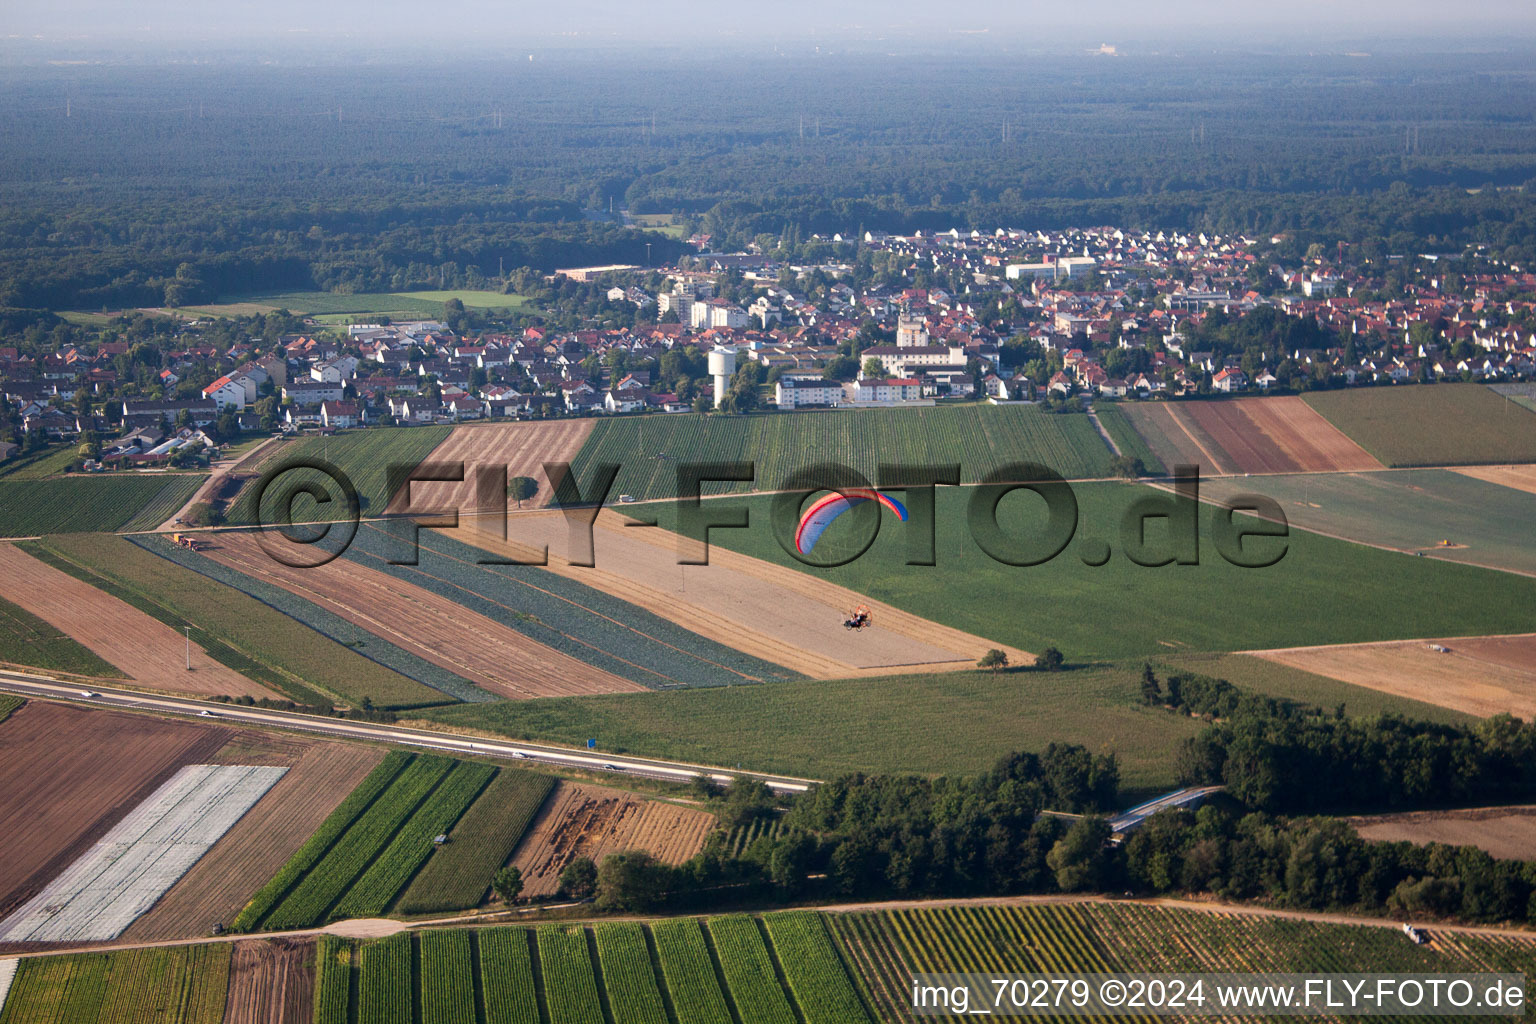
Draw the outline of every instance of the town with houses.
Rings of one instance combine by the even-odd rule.
[[[1444,380],[1518,381],[1536,373],[1535,273],[1481,253],[1405,254],[1365,261],[1313,245],[1301,261],[1283,266],[1255,238],[1103,229],[977,232],[820,238],[830,253],[878,255],[899,279],[860,283],[856,259],[800,266],[761,252],[711,253],[706,236],[692,240],[699,253],[660,270],[661,290],[640,287],[658,273],[629,266],[570,268],[556,274],[601,289],[611,305],[636,309],[632,327],[529,325],[471,333],[452,331],[444,320],[353,324],[220,347],[201,338],[208,321],[187,319],[163,357],[158,389],[125,382],[114,367],[130,343],[105,341],[34,354],[0,343],[0,392],[21,435],[0,445],[0,457],[14,454],[25,440],[68,441],[88,432],[105,439],[95,466],[157,465],[232,432],[332,430],[489,419],[777,409],[852,409],[961,401],[1024,402],[1096,398],[1134,400]],[[1262,317],[1271,342],[1236,348],[1209,344],[1213,326],[1238,324]],[[728,278],[735,302],[719,294]]]

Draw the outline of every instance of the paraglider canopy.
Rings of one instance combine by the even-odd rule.
[[[900,521],[906,522],[909,514],[902,504],[880,492],[865,488],[853,488],[845,491],[832,493],[814,502],[801,517],[795,535],[796,549],[802,554],[809,554],[827,527],[839,516],[848,510],[867,501],[876,501],[896,514]]]

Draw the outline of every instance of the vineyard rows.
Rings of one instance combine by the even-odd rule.
[[[474,1021],[482,1006],[485,1020],[499,1024],[670,1024],[752,1024],[757,1021],[815,1024],[870,1024],[871,1019],[820,916],[810,912],[776,916],[670,920],[651,925],[615,921],[589,927],[552,925],[408,933],[355,944],[329,938],[321,943],[315,993],[315,1024],[379,1024],[415,1018],[423,1024]],[[360,949],[355,1006],[345,1002],[351,973],[345,951],[355,945]]]
[[[447,844],[432,851],[426,864],[411,882],[400,902],[400,910],[407,915],[473,908],[483,900],[495,871],[506,863],[553,786],[554,778],[530,772],[501,771],[453,828]]]
[[[182,947],[135,949],[108,953],[23,960],[0,1015],[0,1024],[37,1024],[48,1021],[112,1024],[220,1024],[225,1014],[231,946],[224,944]]]
[[[597,464],[608,462],[621,466],[612,490],[645,500],[676,497],[678,466],[707,461],[750,461],[757,467],[752,484],[709,483],[703,493],[779,489],[790,475],[806,468],[813,461],[832,461],[854,468],[874,483],[879,463],[927,465],[960,463],[963,482],[975,482],[997,468],[1016,462],[1036,462],[1069,479],[1108,476],[1110,451],[1085,415],[1051,414],[1036,406],[963,406],[914,409],[849,410],[742,417],[693,416],[631,417],[599,420],[572,466],[583,487],[589,484]]]
[[[757,839],[779,839],[786,831],[782,817],[767,817],[761,816],[752,819],[748,824],[734,826],[726,836],[723,844],[725,852],[734,857],[740,857]]]
[[[1124,903],[930,908],[830,915],[825,918],[854,972],[861,978],[879,1020],[906,1019],[911,974],[918,972],[1094,973],[1101,972],[1306,972],[1310,973],[1496,971],[1531,973],[1536,966],[1536,941],[1438,934],[1432,946],[1414,946],[1396,928],[1344,925],[1231,913],[1216,913]],[[793,957],[778,934],[773,935],[782,957]]]

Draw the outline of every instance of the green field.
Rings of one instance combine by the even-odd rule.
[[[0,463],[0,477],[11,480],[40,479],[62,473],[76,461],[80,459],[79,445],[66,444],[51,451],[37,453],[31,456],[16,457],[4,463]]]
[[[485,1007],[485,1020],[518,1024],[671,1024],[758,1024],[863,1024],[871,1019],[820,914],[798,913],[755,918],[680,919],[647,925],[635,922],[423,932],[363,943],[351,1007],[339,1002],[350,972],[335,941],[326,944],[317,983],[315,1024],[342,1024],[350,1014],[360,1024],[383,1024],[412,1019],[413,992],[418,993],[422,1024],[456,1024],[477,1019],[475,1006]]]
[[[237,917],[236,928],[278,930],[318,926],[332,919],[381,917],[432,853],[434,837],[449,830],[499,770],[493,766],[428,755],[417,755],[406,758],[393,758],[378,767]]]
[[[360,314],[388,314],[397,319],[419,318],[430,319],[441,318],[444,302],[451,298],[459,298],[467,308],[517,310],[526,306],[529,300],[524,296],[496,291],[459,289],[455,290],[424,290],[394,293],[349,293],[306,291],[269,294],[245,298],[233,297],[224,302],[184,307],[180,312],[213,316],[231,316],[284,309],[300,315],[349,316]]]
[[[1397,467],[1536,462],[1536,412],[1483,386],[1472,384],[1387,386],[1307,393],[1305,401],[1386,466]]]
[[[282,442],[265,451],[257,472],[274,474],[303,460],[319,460],[334,465],[350,479],[359,496],[361,514],[380,516],[388,502],[389,469],[393,466],[414,467],[447,437],[452,429],[446,425],[359,430],[330,437],[311,436]],[[298,487],[316,485],[332,498],[329,503],[320,503],[302,494],[292,498],[292,522],[345,519],[347,508],[341,489],[316,470],[294,468],[275,476],[262,500],[265,523],[286,522],[283,512]],[[257,480],[250,481],[230,504],[226,517],[231,524],[250,524],[258,521],[254,503]]]
[[[18,475],[0,479],[0,537],[23,537],[54,533],[93,532],[152,529],[176,512],[206,479],[206,475],[145,473],[30,479]]]
[[[197,946],[137,949],[59,957],[30,958],[22,960],[0,1015],[0,1024],[38,1024],[42,1022],[118,1024],[219,1024],[224,1019],[232,946],[223,943]]]
[[[9,694],[0,696],[0,724],[5,721],[26,702],[23,698]]]
[[[13,603],[0,598],[0,662],[79,675],[106,678],[126,678],[126,674],[45,621]]]
[[[741,504],[750,510],[751,528],[712,530],[712,543],[807,572],[915,614],[1031,652],[1052,644],[1076,661],[1158,656],[1182,651],[1223,651],[1438,636],[1528,631],[1536,580],[1370,548],[1293,529],[1282,560],[1266,568],[1238,568],[1217,554],[1212,523],[1221,510],[1206,505],[1199,510],[1200,564],[1149,567],[1134,564],[1123,554],[1121,525],[1134,500],[1164,493],[1133,483],[1075,484],[1079,526],[1070,546],[1047,564],[1030,567],[1007,566],[983,553],[967,524],[969,488],[939,488],[936,504],[937,566],[908,566],[906,531],[922,527],[915,519],[902,527],[888,515],[872,548],[853,563],[829,570],[807,567],[787,554],[773,535],[770,497],[756,496],[708,503],[713,510]],[[997,518],[1006,535],[1023,539],[1042,536],[1044,503],[1030,492],[1015,492],[1000,503]],[[815,555],[843,551],[859,527],[857,512],[837,519],[819,542]],[[1098,539],[1113,549],[1109,563],[1095,568],[1084,563],[1085,543]],[[1166,555],[1165,523],[1152,519],[1147,531],[1153,554]],[[646,508],[664,528],[675,522],[676,506],[661,502]],[[1277,541],[1261,537],[1249,544],[1254,551],[1278,551]],[[1263,491],[1270,477],[1250,488]]]
[[[1086,415],[1049,414],[1038,406],[966,406],[955,407],[849,410],[728,417],[687,414],[600,419],[572,464],[578,480],[586,487],[597,463],[616,463],[621,467],[611,495],[630,494],[642,500],[675,496],[679,464],[709,461],[748,461],[756,463],[755,483],[703,485],[705,494],[778,489],[789,475],[819,462],[834,461],[852,467],[874,483],[879,463],[922,465],[960,464],[963,482],[975,481],[997,467],[1023,460],[1042,464],[1068,479],[1108,476],[1110,452]]]
[[[1041,751],[1051,742],[1079,743],[1096,753],[1113,752],[1119,757],[1122,786],[1137,793],[1172,788],[1179,743],[1199,730],[1199,722],[1145,706],[1139,695],[1140,661],[1053,673],[980,671],[690,690],[660,693],[548,699],[435,709],[420,714],[428,722],[510,738],[578,745],[596,737],[600,750],[806,776],[822,779],[853,771],[964,774],[985,771],[1009,751]],[[1393,713],[1438,721],[1463,721],[1465,716],[1249,658],[1192,656],[1153,659],[1158,666],[1223,677],[1246,689],[1332,707],[1343,702],[1353,714]]]
[[[369,659],[247,595],[155,555],[121,536],[98,534],[53,536],[26,546],[30,553],[140,609],[179,631],[192,626],[192,640],[220,662],[299,701],[310,704],[330,693],[356,707],[365,697],[382,707],[416,706],[443,702],[446,696]]]
[[[399,910],[407,915],[475,908],[485,896],[494,873],[506,863],[553,786],[554,778],[532,772],[504,770],[499,773],[448,833],[448,844],[435,849],[399,900]]]
[[[1423,550],[1429,558],[1536,574],[1536,544],[1532,543],[1532,523],[1536,521],[1536,495],[1476,479],[1451,470],[1410,470],[1361,474],[1313,474],[1268,476],[1255,488],[1251,480],[1213,479],[1202,482],[1203,493],[1216,499],[1256,488],[1277,501],[1293,526],[1405,551]]]
[[[1148,473],[1155,475],[1166,474],[1167,468],[1137,430],[1119,403],[1101,402],[1094,403],[1094,413],[1124,456],[1141,459]]]
[[[912,972],[988,972],[1005,970],[1016,973],[1208,972],[1216,969],[1255,973],[1426,973],[1492,971],[1530,974],[1536,965],[1536,945],[1527,940],[1460,934],[1426,947],[1408,943],[1395,924],[1381,927],[1209,913],[1183,909],[1118,903],[1045,906],[924,908],[826,916],[832,930],[862,981],[880,1021],[909,1020]],[[948,1015],[922,1019],[957,1021],[965,1017]]]

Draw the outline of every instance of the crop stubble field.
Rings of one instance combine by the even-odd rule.
[[[524,500],[524,508],[545,505],[553,498],[552,486],[543,468],[545,463],[572,462],[591,432],[594,420],[580,419],[460,425],[424,457],[423,462],[463,463],[464,482],[424,481],[411,483],[409,504],[402,493],[392,496],[389,511],[452,509],[466,513],[479,508],[475,477],[477,467],[505,467],[508,480],[521,476],[536,480],[539,490],[532,498]],[[516,502],[498,494],[502,506],[516,506]]]
[[[14,545],[0,543],[0,590],[34,614],[44,619],[122,671],[129,679],[155,689],[202,695],[280,697],[277,693],[250,680],[198,650],[192,672],[185,668],[186,641],[184,635],[141,611],[17,549]]]
[[[511,863],[522,871],[525,895],[539,897],[556,893],[560,871],[572,860],[585,856],[599,863],[608,854],[631,850],[645,850],[667,864],[681,864],[700,850],[717,820],[710,813],[658,801],[644,800],[618,790],[558,781],[518,847]]]
[[[276,585],[325,608],[385,640],[446,669],[501,697],[516,699],[544,696],[637,691],[643,687],[548,647],[511,628],[430,591],[402,581],[351,559],[340,558],[314,568],[292,567],[272,558],[251,533],[223,532],[211,537],[203,553],[218,563]]]
[[[58,704],[32,701],[15,713],[0,731],[0,763],[5,763],[7,779],[26,780],[27,784],[0,786],[0,862],[7,866],[0,884],[0,913],[8,913],[38,891],[156,789],[181,766],[206,759],[226,743],[231,734],[227,728],[161,720],[147,716],[82,710]]]

